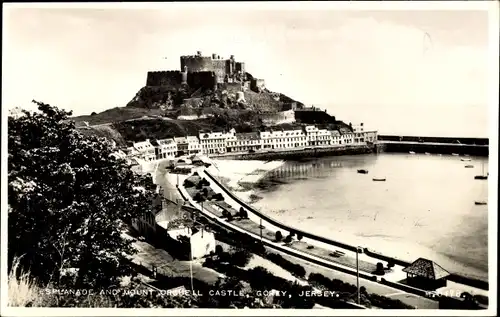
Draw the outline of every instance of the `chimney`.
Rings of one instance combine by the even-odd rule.
[[[234,55],[230,55],[230,59],[233,60],[235,59],[235,56]]]
[[[202,52],[201,51],[197,51],[197,56],[201,57],[202,56]]]
[[[217,55],[215,53],[213,54],[212,55],[212,59],[217,59]]]

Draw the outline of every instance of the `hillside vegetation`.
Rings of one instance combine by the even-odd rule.
[[[125,107],[119,107],[110,109],[97,114],[73,117],[77,128],[85,135],[95,135],[109,138],[113,140],[119,145],[123,146],[132,141],[139,141],[147,139],[159,139],[190,135],[198,135],[199,130],[206,130],[210,131],[221,130],[227,131],[234,127],[237,132],[245,132],[256,131],[263,128],[262,121],[259,115],[264,113],[281,111],[285,105],[295,102],[300,109],[305,105],[283,94],[272,92],[266,89],[260,92],[249,90],[243,91],[244,101],[238,99],[239,87],[227,84],[220,87],[217,91],[205,90],[195,90],[188,87],[150,86],[142,87]],[[302,114],[298,122],[304,123],[327,124],[331,129],[344,130],[348,126],[325,113],[317,112],[314,116]],[[198,116],[203,118],[195,120],[178,120],[177,116]]]

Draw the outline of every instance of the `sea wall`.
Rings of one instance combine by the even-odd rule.
[[[476,156],[489,156],[489,149],[487,145],[478,145],[456,144],[441,144],[433,143],[435,144],[423,143],[416,143],[398,142],[386,143],[382,142],[378,144],[380,152],[394,152],[407,153],[411,151],[418,153],[425,153],[425,152],[437,154],[450,154],[454,153],[464,155],[462,154],[466,154]]]
[[[455,143],[460,142],[461,144],[480,145],[489,145],[489,138],[475,138],[453,137],[436,137],[414,136],[407,136],[385,135],[378,135],[378,141],[388,141],[411,142],[419,142],[419,140],[429,143]]]
[[[212,175],[207,171],[205,171],[206,175],[213,181],[230,197],[251,212],[274,226],[290,232],[294,232],[308,238],[348,250],[356,252],[357,248],[356,246],[351,245],[335,240],[330,239],[286,225],[260,212],[243,201],[236,196]],[[487,290],[489,289],[489,282],[470,278],[456,274],[452,274],[446,279],[448,280],[467,285]],[[386,256],[377,252],[371,251],[365,248],[364,253],[374,258],[389,262],[393,262],[398,265],[405,267],[409,266],[411,263],[399,259]]]
[[[368,154],[374,152],[374,148],[366,145],[355,145],[353,146],[336,146],[320,148],[313,148],[296,150],[278,151],[259,152],[251,153],[244,153],[228,155],[224,155],[223,158],[227,159],[244,160],[298,160],[306,158],[330,156]]]

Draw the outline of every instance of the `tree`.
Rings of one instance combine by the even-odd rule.
[[[134,273],[127,256],[135,253],[130,241],[122,238],[121,233],[127,224],[132,220],[152,211],[152,201],[155,195],[150,177],[141,177],[134,174],[123,160],[110,157],[112,150],[110,144],[103,139],[95,137],[85,137],[75,130],[74,122],[69,120],[70,113],[40,102],[33,101],[38,107],[39,112],[32,113],[26,112],[21,118],[8,118],[8,199],[11,210],[8,215],[8,262],[10,266],[14,258],[21,256],[20,265],[28,270],[42,283],[59,283],[61,270],[72,268],[76,273],[75,282],[77,287],[107,288],[117,284],[120,277]]]
[[[281,231],[277,231],[275,234],[275,239],[278,243],[279,242],[283,239],[283,235],[282,235]]]
[[[224,251],[223,252],[223,247],[220,245],[216,245],[215,249],[215,253],[218,255],[222,254]]]
[[[240,218],[244,219],[248,218],[248,214],[246,210],[242,207],[240,207],[239,214]]]
[[[376,269],[375,274],[380,275],[384,275],[385,273],[384,266],[382,262],[377,262],[376,267]]]
[[[297,234],[297,240],[300,241],[302,240],[303,236],[301,234]]]
[[[96,115],[96,112],[92,112],[91,115],[92,116]]]
[[[292,241],[292,237],[291,235],[287,235],[284,240],[285,243],[291,243]]]

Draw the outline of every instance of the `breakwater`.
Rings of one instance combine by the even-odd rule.
[[[346,146],[340,146],[318,147],[301,149],[279,150],[281,151],[273,150],[265,152],[244,153],[226,154],[218,156],[214,156],[213,158],[220,158],[238,160],[262,160],[266,161],[273,160],[298,160],[310,157],[337,156],[338,155],[356,155],[373,153],[376,149],[376,147],[372,145],[348,145]]]
[[[380,141],[377,145],[378,152],[392,152],[407,153],[411,151],[418,153],[424,153],[426,152],[434,154],[452,154],[454,153],[462,155],[466,154],[476,156],[483,156],[487,157],[489,154],[489,150],[488,145],[482,145],[443,143],[426,143],[406,141]]]
[[[409,142],[437,143],[450,144],[478,145],[484,145],[489,146],[489,138],[475,138],[453,137],[436,137],[414,136],[406,136],[384,135],[378,135],[377,139],[380,141],[386,141]]]

